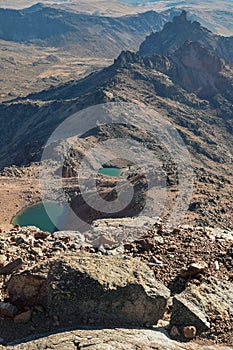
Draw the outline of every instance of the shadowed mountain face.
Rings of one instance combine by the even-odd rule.
[[[233,101],[233,93],[232,89],[233,79],[233,68],[222,59],[204,46],[199,42],[186,42],[183,46],[176,51],[172,56],[172,60],[176,68],[176,73],[175,77],[179,80],[181,85],[185,87],[188,91],[196,93],[199,97],[209,99],[213,98],[213,100],[218,93],[225,97],[231,102]],[[174,74],[172,73],[167,73],[172,76]]]
[[[11,41],[31,43],[44,46],[50,46],[63,47],[75,50],[80,56],[89,55],[101,55],[110,57],[114,57],[123,49],[136,49],[145,36],[152,31],[160,30],[166,21],[166,16],[161,15],[153,11],[134,15],[115,18],[97,16],[72,12],[45,6],[39,4],[27,9],[21,10],[0,9],[0,39]]]
[[[161,52],[154,55],[141,56],[132,52],[123,52],[115,61],[113,65],[78,81],[67,83],[60,86],[7,103],[3,103],[0,107],[0,125],[3,132],[0,142],[1,150],[1,167],[14,163],[23,164],[39,159],[43,145],[54,129],[66,118],[77,111],[89,106],[110,101],[126,101],[146,105],[157,110],[171,121],[181,133],[196,161],[212,161],[228,165],[232,163],[233,125],[232,103],[233,99],[233,68],[204,44],[206,32],[209,38],[216,38],[211,32],[201,28],[199,24],[194,24],[204,33],[202,42],[193,42],[192,34],[189,42],[182,42],[180,46],[165,56],[163,48],[166,28],[158,34],[158,39],[155,44],[157,52],[162,47]],[[183,12],[181,17],[174,20],[179,22],[179,31],[185,34],[187,25],[192,27],[192,23],[187,24],[186,16]],[[139,133],[137,137],[143,141],[144,136]]]
[[[165,24],[164,28],[161,32],[153,33],[149,36],[146,39],[141,45],[139,50],[139,54],[143,56],[149,56],[157,53],[160,54],[166,55],[169,53],[173,52],[183,45],[187,40],[195,42],[197,41],[201,42],[204,46],[223,58],[229,63],[233,64],[233,37],[224,37],[216,35],[207,29],[201,26],[200,23],[195,21],[193,22],[187,19],[187,15],[186,11],[183,11],[182,14],[173,18],[173,22],[169,22]]]
[[[190,42],[186,41],[179,49],[167,56],[157,54],[155,55],[143,57],[136,53],[128,51],[123,51],[115,61],[113,65],[78,82],[69,83],[60,87],[43,91],[38,94],[32,94],[26,97],[35,100],[43,100],[43,101],[71,99],[79,97],[91,91],[102,91],[105,87],[109,90],[110,86],[113,89],[119,85],[125,74],[125,88],[129,87],[130,80],[140,81],[144,79],[144,83],[149,86],[152,80],[155,85],[155,93],[162,97],[166,97],[175,101],[184,102],[191,105],[210,105],[212,108],[216,107],[221,108],[233,102],[233,93],[232,89],[233,79],[233,67],[230,65],[199,42]],[[221,102],[220,96],[225,100],[225,104]]]
[[[231,36],[233,29],[233,17],[232,0],[223,0],[219,1],[211,0],[203,2],[199,0],[191,1],[175,1],[171,0],[165,1],[138,1],[129,3],[128,1],[124,2],[121,0],[113,0],[109,1],[105,0],[86,0],[78,1],[74,0],[64,1],[58,1],[40,0],[39,4],[32,0],[0,0],[0,7],[2,8],[21,9],[34,4],[30,9],[30,11],[40,9],[43,5],[70,12],[83,13],[99,16],[117,17],[126,15],[130,15],[147,11],[156,11],[166,17],[166,21],[171,20],[176,15],[180,14],[181,10],[183,9],[187,10],[191,19],[199,22],[214,33],[226,36]]]
[[[223,96],[231,102],[233,97],[232,89],[233,79],[233,71],[232,66],[226,63],[223,59],[216,55],[202,44],[199,42],[192,42],[186,41],[180,48],[169,55],[165,56],[161,55],[155,55],[143,57],[134,54],[132,60],[139,62],[146,67],[153,68],[169,76],[172,80],[172,81],[191,93],[195,93],[199,97],[210,101],[215,105],[217,95],[219,94]],[[121,60],[125,60],[122,57]]]

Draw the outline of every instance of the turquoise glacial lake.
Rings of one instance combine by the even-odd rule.
[[[67,208],[60,203],[54,202],[46,202],[46,209],[50,212],[50,217],[48,215],[43,203],[41,202],[24,209],[15,216],[12,221],[13,225],[28,226],[35,226],[39,228],[44,231],[47,231],[52,233],[56,231],[58,226],[59,227],[65,223],[67,215]],[[52,221],[50,218],[52,216]]]
[[[118,177],[121,176],[122,172],[122,169],[118,168],[103,168],[99,170],[98,173],[101,174],[105,175]]]
[[[67,207],[57,202],[46,202],[45,205],[41,202],[33,205],[26,208],[21,211],[13,218],[12,223],[14,225],[19,225],[22,227],[35,226],[44,231],[53,232],[57,231],[57,228],[65,227],[65,225],[68,215],[67,216],[68,211]],[[118,168],[103,168],[98,171],[99,174],[118,177],[122,174],[122,169]],[[47,210],[50,214],[48,217]]]

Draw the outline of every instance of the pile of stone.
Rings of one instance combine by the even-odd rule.
[[[203,338],[218,342],[229,344],[232,334],[233,299],[232,294],[232,278],[230,274],[230,257],[232,257],[232,238],[231,233],[191,227],[182,227],[169,233],[161,223],[157,223],[152,230],[148,230],[144,217],[140,225],[131,219],[126,224],[125,219],[97,221],[92,230],[84,236],[78,232],[58,232],[52,235],[33,227],[25,228],[15,227],[12,231],[0,233],[0,324],[2,343],[8,343],[20,338],[59,329],[73,327],[153,327],[160,321],[170,336],[177,341]],[[116,246],[111,244],[111,232],[126,230],[125,234],[137,226],[136,239],[131,243]],[[205,248],[211,241],[212,245],[205,255],[203,250],[199,250],[199,257],[196,252],[200,244]],[[95,244],[90,244],[91,236]]]

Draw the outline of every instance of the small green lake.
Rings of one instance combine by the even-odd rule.
[[[105,175],[118,177],[121,176],[122,172],[122,169],[118,168],[103,168],[99,170],[98,173],[101,174]]]
[[[47,231],[52,233],[56,231],[61,224],[65,223],[67,211],[66,207],[60,203],[54,202],[46,202],[45,205],[41,202],[24,209],[15,216],[12,221],[12,225],[29,226],[35,226],[39,228],[44,231]],[[50,217],[48,215],[46,211],[49,211]],[[52,222],[50,218],[52,216]],[[46,210],[45,208],[46,205]]]
[[[66,206],[60,203],[51,201],[46,203],[40,202],[30,206],[26,208],[21,211],[13,218],[12,223],[14,225],[19,225],[23,227],[28,226],[35,226],[44,231],[47,231],[53,233],[59,228],[64,227],[68,216],[68,210]],[[118,168],[112,168],[103,168],[98,171],[99,174],[118,177],[122,174],[122,169]],[[49,217],[47,213],[47,212],[49,212]]]

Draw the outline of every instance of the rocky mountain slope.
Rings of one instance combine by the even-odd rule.
[[[123,15],[129,14],[133,14],[137,13],[138,7],[133,6],[129,4],[120,1],[114,0],[110,2],[106,0],[83,0],[82,2],[74,0],[74,1],[70,0],[62,1],[64,0],[55,1],[55,2],[48,0],[42,0],[38,3],[42,4],[60,8],[64,10],[64,9],[68,9],[73,11],[97,15],[102,15],[116,17]],[[21,9],[29,7],[34,5],[39,2],[35,0],[22,0],[19,4],[18,0],[0,0],[0,7],[2,8]],[[144,12],[144,9],[141,10]]]
[[[116,57],[122,49],[137,50],[141,42],[147,34],[161,29],[163,24],[180,14],[180,10],[176,8],[169,9],[159,14],[153,11],[145,12],[147,8],[131,7],[140,14],[128,15],[123,17],[116,16],[112,13],[93,13],[94,1],[88,5],[93,10],[90,15],[88,10],[82,12],[79,6],[85,6],[85,1],[81,4],[68,2],[61,4],[36,4],[21,11],[0,9],[3,16],[1,37],[8,40],[1,40],[0,51],[0,101],[5,101],[14,97],[27,95],[31,92],[40,91],[51,86],[56,86],[63,82],[76,80],[101,67],[111,64],[110,60]],[[193,20],[200,19],[189,10],[188,18]],[[86,32],[87,21],[90,16],[91,28]],[[104,1],[95,5],[105,6],[106,12],[108,7]],[[203,21],[206,27],[212,30],[213,26],[209,26],[208,21]],[[65,32],[64,26],[67,27],[68,32]],[[132,14],[130,10],[126,13]],[[7,75],[8,79],[3,79]],[[62,21],[62,25],[58,24]]]
[[[33,92],[39,91],[73,80],[77,80],[95,71],[111,64],[113,59],[106,59],[102,57],[79,57],[70,50],[65,51],[61,48],[49,47],[44,47],[9,41],[0,40],[0,102],[21,96],[25,96]]]
[[[154,69],[168,76],[172,80],[174,84],[183,88],[190,93],[193,93],[203,100],[209,100],[214,105],[221,107],[221,102],[218,103],[218,97],[221,96],[225,99],[226,105],[230,106],[232,99],[232,79],[233,73],[232,66],[227,64],[225,61],[218,56],[214,54],[199,42],[186,41],[180,48],[168,56],[156,55],[142,57],[138,54],[130,53],[123,53],[119,58],[117,64],[123,68],[127,66],[127,64],[137,64],[146,69]]]
[[[180,16],[175,16],[172,22],[167,23],[162,31],[157,33],[152,33],[141,45],[139,50],[139,54],[145,56],[152,55],[158,53],[165,55],[170,52],[176,50],[183,44],[188,40],[194,42],[198,41],[205,45],[209,49],[210,49],[216,54],[223,58],[229,63],[233,63],[233,37],[226,37],[218,36],[214,34],[205,28],[200,25],[200,23],[195,21],[193,22],[187,19],[187,14],[184,10]]]
[[[230,349],[232,344],[232,317],[233,313],[232,286],[232,255],[233,203],[232,197],[233,125],[232,103],[233,99],[233,67],[225,58],[220,56],[208,45],[210,37],[216,39],[213,34],[201,29],[204,38],[201,42],[190,34],[189,38],[164,55],[162,42],[155,43],[156,53],[147,55],[126,51],[122,52],[112,65],[79,80],[70,82],[0,104],[0,125],[2,132],[0,142],[0,187],[1,201],[0,224],[5,223],[22,207],[37,202],[41,194],[38,190],[40,164],[31,162],[39,161],[45,143],[52,132],[63,120],[86,107],[107,102],[129,102],[156,110],[179,131],[191,155],[194,174],[194,188],[191,201],[183,223],[168,229],[166,222],[167,212],[172,210],[179,194],[176,164],[156,136],[136,126],[120,125],[98,125],[84,134],[73,143],[62,167],[62,187],[73,210],[82,211],[82,218],[93,225],[86,232],[76,225],[73,231],[61,231],[50,234],[34,227],[21,228],[17,225],[10,230],[0,229],[0,350],[6,345],[11,349],[110,349],[166,349],[205,350]],[[144,204],[144,194],[148,189],[146,178],[140,171],[129,172],[127,179],[135,189],[134,196],[127,210],[110,218],[96,210],[90,210],[87,203],[82,203],[77,175],[79,164],[89,148],[103,140],[120,137],[136,140],[152,151],[162,163],[166,181],[166,199],[165,208],[160,218],[137,216]],[[116,196],[116,185],[124,186],[122,179],[99,174],[96,182],[99,194],[110,203]],[[178,18],[180,34],[186,29],[187,20],[184,13]],[[128,161],[120,158],[109,162],[108,167],[114,165],[124,168]],[[158,36],[171,43],[170,30]],[[64,144],[58,142],[54,155],[58,157]],[[155,200],[160,201],[158,191]],[[136,156],[131,162],[137,164]],[[146,121],[151,116],[143,115]],[[149,174],[157,170],[151,168]],[[53,157],[54,166],[58,166]]]
[[[197,1],[178,1],[174,3],[174,1],[139,1],[133,2],[113,0],[111,2],[104,0],[83,0],[82,2],[69,0],[70,1],[59,1],[53,2],[46,0],[41,0],[39,3],[58,8],[62,10],[83,13],[100,16],[105,16],[116,17],[133,14],[141,13],[152,10],[157,12],[161,12],[170,20],[183,9],[189,12],[189,16],[192,20],[196,20],[213,32],[219,34],[226,36],[231,36],[233,28],[232,13],[232,5],[230,0],[218,1],[209,0],[207,6],[207,2]],[[36,4],[37,0],[23,0],[19,2],[16,0],[0,0],[0,8],[22,9]]]
[[[34,227],[28,228],[16,227],[9,232],[0,233],[0,314],[1,336],[0,343],[18,349],[53,348],[57,349],[67,343],[67,348],[71,349],[76,348],[105,349],[106,342],[116,349],[128,348],[133,349],[139,345],[144,350],[155,349],[184,349],[188,350],[203,349],[220,349],[219,343],[228,344],[230,350],[232,330],[231,318],[233,302],[231,292],[232,237],[223,231],[206,228],[181,227],[168,234],[165,226],[157,222],[150,232],[146,232],[146,226],[141,225],[140,238],[131,243],[108,247],[112,229],[122,230],[122,223],[130,231],[140,226],[132,220],[114,220],[96,221],[95,232],[102,244],[96,242],[93,246],[75,232],[57,232],[52,236]],[[54,335],[66,329],[66,335]],[[144,220],[137,217],[136,221]],[[122,338],[125,333],[127,339]]]

